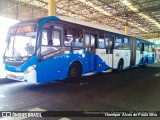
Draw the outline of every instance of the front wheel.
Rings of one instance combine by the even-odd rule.
[[[69,69],[68,76],[70,79],[77,79],[81,77],[81,71],[82,73],[81,66],[77,63],[73,63],[70,67]]]

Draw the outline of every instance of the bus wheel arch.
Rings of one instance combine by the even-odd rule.
[[[117,70],[118,72],[122,72],[123,70],[124,65],[124,61],[123,58],[121,58],[118,63]]]
[[[82,65],[80,61],[75,61],[72,63],[71,64],[69,67],[68,72],[68,78],[73,79],[79,79],[77,78],[81,77],[82,71]]]

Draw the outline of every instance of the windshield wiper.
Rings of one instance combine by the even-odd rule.
[[[19,52],[17,52],[17,51],[14,47],[14,55],[17,55],[14,57],[18,57],[19,59],[23,59],[23,58]]]

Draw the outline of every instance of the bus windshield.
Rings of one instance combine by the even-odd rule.
[[[26,24],[22,26],[19,26],[21,25],[14,27],[10,28],[8,38],[7,36],[7,41],[8,43],[7,48],[5,52],[5,58],[10,58],[18,60],[17,59],[17,58],[22,59],[27,57],[27,58],[31,56],[35,53],[36,39],[36,34],[37,34],[35,29],[36,25],[37,24]]]

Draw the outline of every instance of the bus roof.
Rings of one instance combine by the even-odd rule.
[[[80,20],[66,16],[49,16],[45,17],[35,18],[29,20],[23,21],[20,22],[10,27],[18,26],[16,25],[30,22],[37,22],[37,23],[43,20],[53,20],[62,21],[60,20],[64,21],[80,25],[83,25],[84,26],[93,28],[106,31],[119,34],[126,36],[130,37],[132,36],[126,35],[124,33],[124,31],[115,29],[111,27],[104,25],[106,26],[94,23],[81,20]],[[143,40],[147,41],[144,39],[135,37],[136,39]],[[150,42],[152,41],[148,41],[149,42]]]
[[[104,25],[106,26],[94,23],[81,20],[80,20],[73,18],[65,16],[46,16],[48,17],[34,18],[29,20],[23,21],[21,21],[16,24],[10,27],[18,26],[16,25],[21,24],[22,24],[30,22],[38,22],[36,23],[40,22],[40,21],[45,19],[49,20],[53,19],[51,20],[60,20],[68,22],[77,24],[93,28],[102,30],[106,31],[120,34],[124,35],[124,31],[115,29],[111,27]]]
[[[98,29],[111,32],[120,34],[124,34],[124,31],[118,30],[111,27],[104,25],[106,26],[94,23],[81,20],[80,20],[73,18],[65,16],[57,16],[59,19],[65,21],[77,24],[89,27]]]

